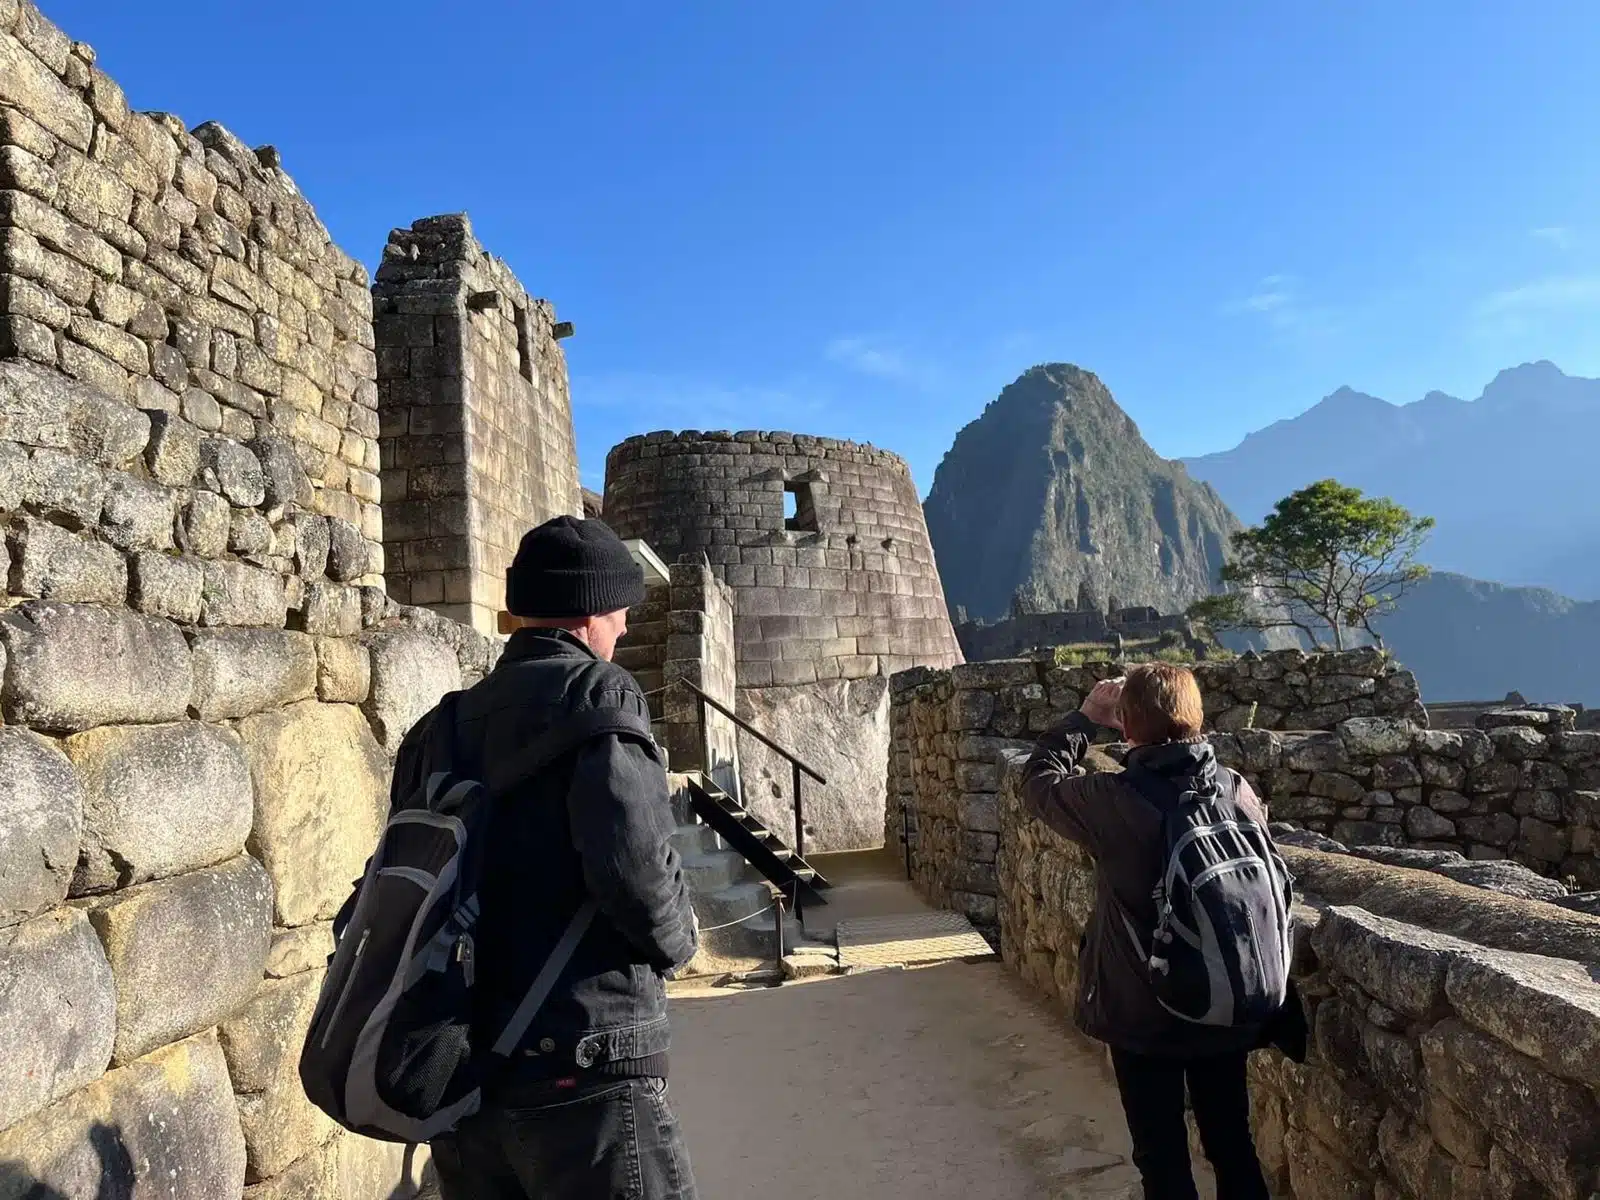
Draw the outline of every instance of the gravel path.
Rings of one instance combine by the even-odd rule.
[[[1118,1099],[1097,1053],[997,962],[875,972],[765,990],[675,998],[672,1097],[686,1133],[702,1200],[728,1200],[757,1195],[776,1200],[1043,1200],[1138,1195]]]

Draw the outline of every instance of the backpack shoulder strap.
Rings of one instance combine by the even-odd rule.
[[[515,1050],[587,931],[597,911],[594,899],[587,899],[571,919],[553,950],[492,1047],[493,1054],[503,1057],[509,1056]]]

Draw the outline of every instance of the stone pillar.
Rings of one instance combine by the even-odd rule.
[[[736,699],[736,671],[732,592],[705,563],[678,563],[671,568],[671,596],[662,677],[666,685],[680,679],[696,686],[732,710]],[[663,731],[670,758],[676,769],[702,769],[730,794],[739,795],[736,728],[727,717],[708,707],[705,733],[701,729],[698,697],[684,688],[671,688],[663,696]]]
[[[555,515],[583,515],[565,360],[558,342],[571,328],[557,324],[551,304],[530,298],[505,263],[488,255],[477,242],[465,214],[429,217],[392,232],[373,288],[386,556],[394,564],[387,583],[395,600],[427,607],[492,634],[504,601],[504,575],[524,531]]]

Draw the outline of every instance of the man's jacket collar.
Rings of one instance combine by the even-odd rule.
[[[582,657],[592,659],[599,658],[588,645],[567,631],[553,628],[522,628],[514,632],[508,640],[500,661],[509,662],[558,657]]]

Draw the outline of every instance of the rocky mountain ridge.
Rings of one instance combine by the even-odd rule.
[[[1240,526],[1213,488],[1191,479],[1181,465],[1159,457],[1097,376],[1068,363],[1035,365],[1001,391],[978,418],[962,429],[937,469],[924,508],[949,607],[962,606],[972,618],[1005,616],[1018,593],[1034,612],[1138,603],[1175,613],[1213,590],[1230,535]]]
[[[1437,519],[1424,556],[1438,570],[1515,585],[1545,587],[1581,599],[1600,599],[1600,529],[1588,518],[1600,513],[1591,482],[1593,447],[1600,438],[1600,380],[1569,376],[1546,360],[1501,371],[1476,400],[1466,401],[1435,390],[1414,403],[1399,405],[1343,387],[1301,414],[1250,434],[1231,450],[1182,460],[1193,477],[1209,481],[1240,520],[1257,523],[1280,498],[1318,479],[1332,477],[1370,493],[1389,496],[1413,511]]]

